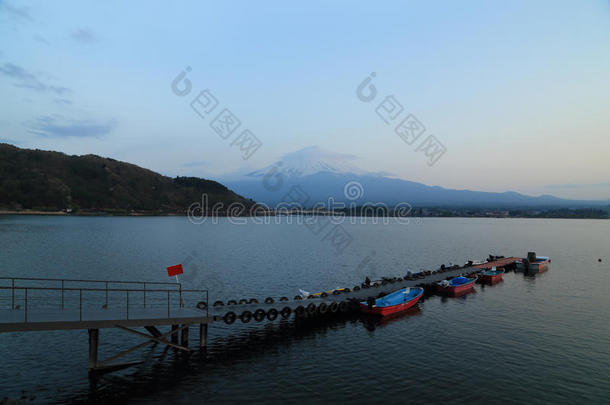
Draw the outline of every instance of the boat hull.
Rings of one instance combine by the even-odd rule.
[[[383,316],[395,314],[407,310],[415,305],[420,300],[423,295],[425,289],[417,287],[419,288],[404,288],[396,291],[381,298],[376,299],[373,305],[369,307],[369,302],[361,302],[360,305],[361,311],[366,314],[378,315]]]
[[[545,272],[548,270],[549,266],[549,261],[544,261],[546,262],[534,263],[530,263],[528,267],[528,271],[534,273],[540,273]]]
[[[479,281],[483,283],[487,283],[491,284],[496,283],[502,281],[502,274],[497,274],[499,275],[484,275],[480,277],[479,276]]]
[[[454,295],[463,293],[473,289],[476,279],[474,279],[467,283],[459,285],[453,286],[447,286],[437,285],[437,291],[444,294]]]
[[[360,308],[363,313],[375,315],[385,316],[393,314],[404,311],[414,306],[418,302],[422,295],[420,295],[415,298],[409,301],[396,305],[383,307],[379,307],[375,306],[370,309],[367,304],[360,304]]]
[[[535,262],[531,262],[526,265],[526,263],[522,261],[516,263],[516,268],[519,270],[526,271],[532,273],[541,273],[547,271],[549,267],[550,260],[545,260],[543,261]]]

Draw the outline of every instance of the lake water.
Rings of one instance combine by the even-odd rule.
[[[165,266],[186,262],[184,278],[187,287],[210,289],[210,300],[248,297],[294,296],[299,288],[315,291],[358,284],[367,276],[404,275],[407,270],[434,269],[443,263],[460,263],[490,255],[521,256],[530,250],[553,258],[549,272],[533,277],[507,272],[503,282],[457,299],[431,296],[407,314],[388,322],[369,322],[354,315],[323,322],[296,323],[292,320],[228,325],[217,323],[211,324],[209,350],[189,356],[157,346],[133,352],[132,360],[145,360],[145,364],[106,376],[93,388],[87,378],[87,331],[67,331],[0,334],[0,399],[25,397],[34,402],[76,402],[90,400],[144,403],[236,403],[245,401],[295,403],[334,402],[363,403],[425,403],[450,401],[454,403],[606,403],[610,397],[610,220],[462,219],[425,219],[408,224],[356,223],[345,222],[342,227],[353,240],[340,254],[323,232],[316,235],[307,227],[283,218],[280,223],[235,225],[223,220],[196,225],[178,217],[74,217],[0,216],[0,276],[168,281]],[[106,357],[142,341],[117,330],[102,329],[100,357]],[[10,305],[6,293],[0,300],[4,308]]]

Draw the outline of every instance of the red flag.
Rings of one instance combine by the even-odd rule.
[[[181,264],[180,264],[168,267],[167,268],[168,276],[173,277],[171,276],[176,276],[179,274],[183,274],[183,269]]]

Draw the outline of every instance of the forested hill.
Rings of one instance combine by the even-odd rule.
[[[207,194],[210,207],[217,202],[222,202],[225,208],[233,202],[240,202],[249,207],[254,202],[236,194],[218,182],[192,177],[170,178],[135,165],[94,155],[72,156],[63,153],[38,150],[21,149],[8,144],[0,143],[0,210],[30,210],[55,211],[70,208],[75,212],[99,212],[120,213],[139,212],[164,214],[185,212],[192,203],[202,200],[202,194]]]

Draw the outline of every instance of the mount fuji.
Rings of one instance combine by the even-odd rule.
[[[317,203],[326,204],[330,198],[337,202],[361,204],[370,203],[383,203],[391,206],[405,202],[415,206],[459,206],[468,207],[547,206],[567,205],[577,202],[546,195],[535,197],[512,192],[498,193],[449,189],[437,186],[429,186],[424,184],[391,177],[388,173],[381,172],[377,173],[363,171],[355,165],[356,156],[328,151],[315,146],[311,146],[285,155],[281,160],[263,168],[236,176],[228,177],[223,181],[229,188],[239,194],[273,207],[279,203],[295,201],[294,192],[300,193],[305,208],[310,207]],[[296,192],[294,187],[300,187]]]

